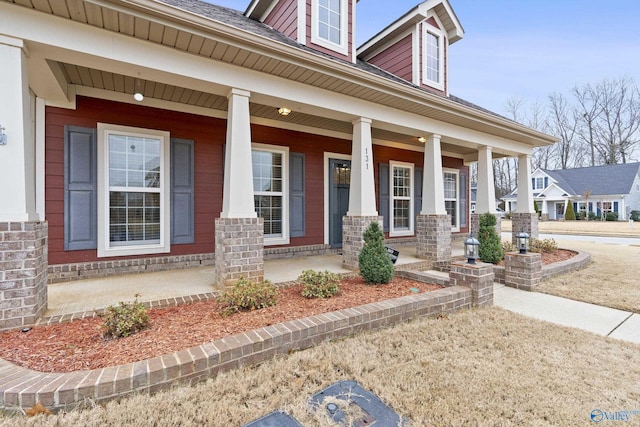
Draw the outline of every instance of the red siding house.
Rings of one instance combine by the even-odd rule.
[[[47,308],[47,283],[151,269],[168,269],[186,265],[215,265],[215,280],[222,285],[243,276],[261,280],[265,257],[313,254],[341,250],[345,267],[356,269],[362,231],[373,221],[380,221],[389,241],[416,243],[416,255],[436,265],[450,262],[452,237],[465,235],[477,225],[477,216],[469,214],[469,164],[478,162],[478,212],[495,212],[491,160],[506,156],[519,158],[520,189],[515,217],[528,230],[537,219],[531,204],[529,157],[534,147],[554,142],[553,138],[494,114],[450,94],[447,78],[448,45],[462,40],[464,31],[448,0],[426,0],[356,50],[356,0],[252,0],[245,13],[197,0],[68,0],[0,1],[0,127],[0,330],[33,323]]]

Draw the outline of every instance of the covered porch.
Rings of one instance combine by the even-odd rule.
[[[193,301],[208,300],[223,291],[224,287],[216,283],[214,277],[214,266],[205,266],[197,268],[122,275],[73,281],[48,285],[48,307],[43,318],[43,322],[62,317],[77,318],[119,303],[120,301],[129,302],[139,295],[138,300],[154,306],[167,306]],[[353,272],[343,267],[341,254],[335,253],[330,254],[266,260],[264,269],[265,278],[273,283],[278,284],[295,281],[302,271],[309,269],[345,274]],[[415,246],[394,247],[401,252],[396,263],[396,269],[410,269],[422,265],[423,261],[415,256]],[[452,252],[454,257],[463,255],[463,242],[454,242]]]

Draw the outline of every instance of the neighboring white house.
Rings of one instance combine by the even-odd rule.
[[[543,220],[552,220],[563,219],[566,211],[568,201],[572,201],[575,212],[593,212],[597,217],[601,218],[609,212],[617,212],[619,220],[627,220],[632,210],[640,210],[640,163],[621,164],[558,170],[537,169],[532,174],[531,182],[534,198],[541,212]],[[505,211],[512,211],[516,209],[517,189],[501,199],[505,202]]]

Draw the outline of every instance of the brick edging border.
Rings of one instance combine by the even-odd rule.
[[[544,280],[563,274],[581,269],[587,266],[591,261],[591,254],[588,252],[580,250],[568,249],[564,249],[576,253],[576,255],[566,260],[556,262],[551,264],[543,265],[542,270],[542,280]],[[494,266],[495,283],[505,284],[505,266]]]
[[[37,401],[52,410],[69,409],[89,399],[94,402],[103,402],[136,393],[150,394],[169,388],[175,384],[190,384],[242,366],[255,364],[289,352],[310,347],[326,340],[347,336],[396,324],[414,318],[448,313],[472,307],[472,289],[460,286],[453,286],[429,292],[382,301],[294,320],[227,337],[173,353],[123,365],[68,373],[42,373],[18,366],[0,358],[0,410],[18,410],[32,407]]]

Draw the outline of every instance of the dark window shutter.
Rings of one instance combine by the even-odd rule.
[[[618,213],[619,206],[617,201],[614,201],[613,204],[613,212]]]
[[[170,200],[171,230],[171,244],[185,244],[194,243],[195,239],[194,222],[194,141],[182,139],[172,138],[170,149],[170,167],[171,171]]]
[[[390,216],[389,211],[390,196],[389,175],[389,164],[384,164],[380,163],[379,166],[379,213],[383,218],[383,228],[384,232],[389,232],[389,220]]]
[[[419,215],[421,211],[422,205],[423,183],[423,168],[414,168],[414,182],[415,180],[414,187],[415,191],[414,192],[414,212],[415,216]],[[415,229],[415,222],[414,227]]]
[[[290,232],[290,237],[303,237],[305,234],[305,155],[302,153],[295,153],[291,152],[289,155],[289,188]]]
[[[532,185],[532,189],[536,190],[534,189],[536,189],[535,182],[536,179],[534,178],[531,179]]]
[[[460,224],[460,228],[467,227],[467,211],[468,207],[467,175],[466,171],[461,170],[459,174],[460,184],[459,182],[460,200],[459,212]]]
[[[544,177],[544,188],[547,188],[548,186],[548,177]]]
[[[64,250],[84,250],[97,249],[97,129],[65,126],[64,131]]]

